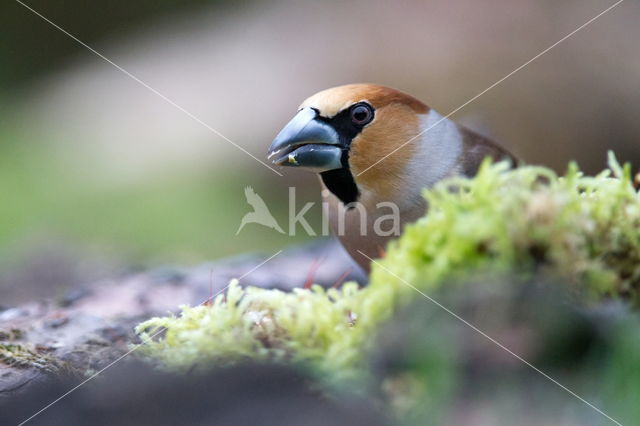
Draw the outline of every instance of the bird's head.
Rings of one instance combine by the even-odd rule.
[[[363,190],[374,191],[383,198],[391,198],[394,192],[406,190],[405,186],[415,179],[409,176],[416,167],[411,163],[417,160],[423,161],[426,154],[436,171],[442,168],[437,164],[442,156],[449,157],[459,153],[460,146],[451,146],[451,152],[447,152],[446,139],[433,146],[433,152],[422,152],[425,148],[416,143],[406,143],[421,135],[429,123],[429,107],[411,96],[394,89],[372,84],[350,84],[321,91],[305,100],[294,117],[274,139],[269,149],[269,158],[277,165],[304,168],[320,173],[327,187],[345,203],[356,201]],[[424,163],[417,166],[418,173],[430,166]]]

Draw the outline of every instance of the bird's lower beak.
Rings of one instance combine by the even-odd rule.
[[[269,149],[269,157],[275,165],[299,167],[310,169],[319,172],[342,168],[342,156],[344,147],[341,145],[339,135],[330,125],[317,119],[317,112],[313,109],[308,107],[299,111],[296,115],[280,132],[273,141]]]

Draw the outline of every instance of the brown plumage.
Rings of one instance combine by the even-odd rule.
[[[270,156],[275,164],[307,168],[319,173],[323,188],[322,195],[328,206],[328,217],[330,225],[346,249],[358,264],[368,271],[371,263],[366,257],[377,258],[390,239],[397,237],[398,232],[389,233],[395,221],[388,216],[393,213],[396,205],[398,229],[424,215],[427,206],[421,194],[423,189],[446,177],[456,175],[474,175],[483,159],[488,156],[497,160],[507,158],[516,161],[508,152],[492,141],[443,117],[415,98],[394,89],[372,84],[351,84],[321,91],[303,102],[296,117],[284,128],[271,145]],[[380,209],[380,203],[388,207]]]

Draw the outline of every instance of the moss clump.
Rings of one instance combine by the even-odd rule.
[[[640,199],[632,183],[630,166],[620,167],[611,154],[609,169],[594,177],[582,175],[575,164],[570,165],[565,176],[560,177],[547,168],[528,166],[510,170],[508,164],[485,162],[475,178],[450,178],[425,191],[430,208],[427,216],[407,228],[399,240],[391,244],[384,259],[374,266],[370,286],[360,289],[353,283],[346,283],[341,290],[324,290],[317,286],[310,290],[299,289],[291,293],[253,288],[243,289],[233,282],[226,296],[218,296],[211,306],[184,307],[178,316],[152,319],[141,324],[136,329],[145,345],[140,350],[174,368],[186,368],[214,359],[217,363],[246,358],[304,361],[336,376],[350,376],[362,371],[362,361],[380,323],[388,318],[396,308],[420,296],[411,285],[426,293],[447,280],[464,280],[481,272],[531,276],[542,271],[561,279],[590,298],[625,297],[637,305],[640,282]],[[157,341],[149,337],[164,327],[166,334]]]
[[[145,345],[140,350],[161,359],[167,365],[173,367],[186,367],[215,357],[221,363],[247,358],[259,359],[309,361],[316,363],[322,368],[345,372],[357,363],[360,348],[364,342],[355,311],[363,313],[365,292],[359,291],[356,283],[347,283],[340,289],[325,290],[318,285],[309,290],[297,289],[290,293],[256,288],[241,288],[236,281],[232,281],[225,295],[218,295],[212,304],[193,307],[183,306],[179,317],[154,318],[139,325],[136,329]],[[164,328],[167,332],[160,341],[153,341],[151,336]],[[379,318],[379,313],[367,311],[368,318]]]
[[[573,162],[564,177],[560,177],[547,168],[529,166],[511,170],[504,163],[493,165],[485,163],[474,179],[455,178],[445,181],[424,193],[431,208],[428,215],[406,229],[402,238],[392,243],[380,267],[373,270],[373,284],[397,287],[392,293],[405,294],[407,290],[401,279],[425,290],[432,288],[446,279],[468,278],[470,273],[505,273],[522,275],[526,278],[540,272],[547,273],[568,283],[591,299],[606,297],[626,297],[637,305],[640,286],[640,196],[633,186],[630,165],[621,167],[610,153],[609,162],[610,170],[606,170],[594,177],[584,176]]]

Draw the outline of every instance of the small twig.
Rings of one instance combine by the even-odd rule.
[[[348,270],[344,272],[332,286],[333,289],[338,288],[342,285],[344,281],[347,277],[352,271],[352,268],[349,268]]]
[[[318,259],[314,259],[314,260],[311,265],[305,282],[303,288],[306,289],[310,289],[313,283],[317,270],[322,262],[324,261],[325,257],[323,257]]]

